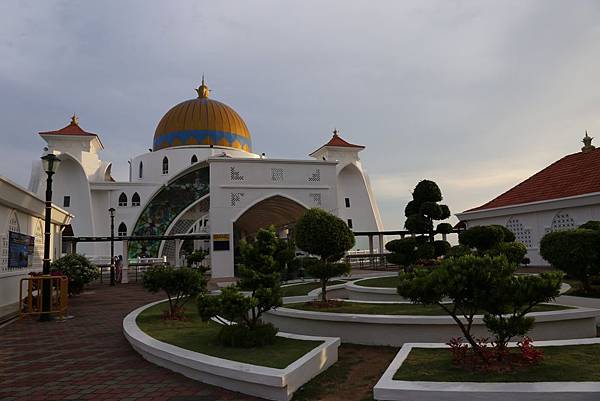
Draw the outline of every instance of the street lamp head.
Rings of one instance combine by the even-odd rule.
[[[50,174],[56,173],[58,169],[61,159],[56,156],[55,154],[51,153],[49,153],[42,157],[41,156],[43,170],[47,173]]]
[[[108,211],[110,212],[110,216],[113,217],[114,217],[114,212],[116,211],[114,207],[113,209],[112,206]]]

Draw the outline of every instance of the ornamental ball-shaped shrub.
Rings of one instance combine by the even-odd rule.
[[[436,232],[440,234],[448,234],[452,233],[453,229],[453,226],[449,223],[439,223],[436,228]]]
[[[437,257],[443,256],[447,254],[447,253],[451,248],[451,246],[449,242],[444,240],[437,240],[433,242],[434,252],[434,256]]]
[[[85,285],[99,278],[100,274],[99,268],[89,261],[85,256],[78,254],[69,254],[54,261],[51,265],[51,271],[60,272],[69,279],[69,285],[68,287],[70,295],[79,294],[83,289]]]
[[[407,267],[413,265],[417,260],[424,259],[430,259],[434,257],[435,253],[435,247],[424,237],[408,237],[406,238],[393,240],[386,243],[385,248],[392,253],[386,256],[389,262],[397,265]]]
[[[502,241],[505,242],[512,242],[516,241],[516,237],[514,233],[506,227],[502,225],[491,225],[491,227],[495,227],[502,231],[503,235],[503,237]]]
[[[405,228],[412,233],[421,234],[425,234],[430,233],[433,229],[433,224],[431,220],[422,215],[418,214],[414,214],[407,217],[405,224]]]
[[[428,180],[421,180],[416,186],[413,192],[413,199],[419,203],[428,202],[438,202],[442,200],[442,196],[441,191],[439,187],[435,182]]]
[[[323,260],[329,262],[334,262],[342,258],[345,252],[350,249],[355,245],[355,238],[353,233],[343,220],[321,209],[313,208],[306,211],[298,220],[294,229],[294,233],[297,246],[302,250],[311,254],[319,256]]]
[[[476,248],[479,252],[484,252],[495,247],[500,243],[503,242],[504,236],[503,230],[498,227],[492,226],[475,226],[464,231],[459,234],[459,244],[472,248]]]
[[[600,231],[600,221],[596,221],[590,220],[592,221],[589,221],[580,226],[579,228],[585,229],[589,229],[593,230]]]
[[[456,258],[467,255],[472,254],[472,252],[470,248],[466,246],[462,245],[455,245],[450,248],[447,252],[445,256],[448,258],[450,257],[454,257]]]
[[[524,258],[527,253],[527,249],[525,245],[521,243],[517,242],[503,242],[498,244],[496,248],[498,254],[502,254],[506,256],[509,262],[515,264],[520,265]]]

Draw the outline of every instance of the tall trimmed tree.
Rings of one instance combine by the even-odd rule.
[[[345,253],[355,245],[355,236],[343,220],[321,209],[313,208],[307,211],[296,223],[294,231],[297,246],[304,251],[319,257],[317,261],[308,265],[306,269],[311,276],[320,279],[322,291],[321,296],[322,303],[327,301],[326,290],[328,281],[333,277],[348,273],[351,266],[345,262],[339,262]]]
[[[434,226],[434,221],[443,220],[449,218],[451,214],[448,205],[438,204],[443,199],[441,191],[439,187],[435,182],[428,180],[422,180],[415,187],[413,193],[413,199],[406,205],[405,212],[406,219],[405,228],[415,234],[429,235],[431,243],[433,242],[435,233]],[[445,232],[446,225],[439,228]]]

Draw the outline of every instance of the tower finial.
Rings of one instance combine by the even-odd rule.
[[[200,87],[197,88],[196,91],[198,95],[199,98],[208,98],[210,91],[210,90],[206,84],[205,85],[205,81],[204,74],[202,74],[202,79]]]
[[[73,124],[78,126],[79,124],[79,120],[76,114],[74,113],[71,118],[71,124]]]
[[[338,128],[334,128],[333,133],[334,136],[338,136],[338,132],[340,132],[336,129]]]
[[[585,131],[585,135],[582,141],[584,144],[584,145],[581,150],[585,153],[591,151],[595,149],[595,146],[591,145],[592,141],[594,138],[589,136],[587,130]]]

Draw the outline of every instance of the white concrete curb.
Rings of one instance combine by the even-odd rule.
[[[524,383],[493,383],[447,382],[403,381],[392,379],[413,348],[447,348],[447,344],[439,343],[408,343],[403,345],[374,388],[374,398],[379,401],[417,400],[422,401],[462,401],[466,400],[481,401],[498,401],[502,400],[521,401],[571,401],[596,400],[600,399],[600,382],[546,382]],[[539,347],[569,345],[600,344],[600,338],[587,338],[555,341],[536,341],[535,346]],[[514,342],[509,346],[515,346]]]
[[[421,342],[445,342],[449,338],[461,336],[460,331],[453,319],[449,316],[372,315],[307,311],[281,307],[264,314],[264,320],[270,322],[283,331],[301,334],[341,337],[342,342],[369,345],[381,345],[400,346],[406,343]],[[600,315],[600,310],[588,308],[577,308],[565,310],[542,312],[535,312],[528,315],[536,318],[534,327],[530,333],[533,338],[541,340],[555,340],[593,337],[596,333],[596,317]],[[489,337],[483,321],[483,315],[474,317],[473,331],[477,337]]]
[[[227,360],[191,351],[159,341],[143,332],[136,323],[137,316],[146,309],[164,301],[158,301],[139,308],[128,314],[123,321],[123,331],[126,338],[137,352],[150,362],[182,374],[195,380],[242,393],[278,401],[287,401],[292,398],[294,391],[337,361],[340,338],[309,336],[285,333],[279,332],[278,336],[301,340],[324,341],[319,345],[299,359],[283,369],[265,367]]]

